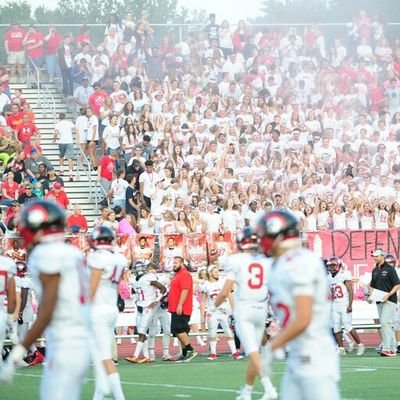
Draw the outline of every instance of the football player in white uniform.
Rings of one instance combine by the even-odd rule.
[[[269,377],[263,374],[261,358],[259,351],[264,333],[267,311],[267,298],[268,294],[267,279],[270,269],[270,261],[264,256],[258,253],[258,239],[251,227],[246,227],[238,235],[237,242],[240,253],[229,256],[224,263],[224,269],[227,273],[225,284],[215,300],[214,308],[218,308],[228,297],[234,288],[234,308],[235,328],[245,351],[249,358],[246,374],[246,383],[236,400],[250,400],[254,383],[258,375],[264,388],[264,394],[261,400],[272,400],[277,399],[277,393],[271,382]]]
[[[224,286],[226,279],[220,278],[219,273],[218,265],[211,265],[208,269],[208,279],[202,287],[201,311],[201,315],[205,315],[205,311],[207,308],[207,318],[210,353],[207,360],[213,360],[217,359],[217,353],[216,349],[217,343],[217,333],[218,325],[220,324],[226,337],[233,359],[239,359],[243,358],[236,350],[233,331],[231,329],[229,325],[228,318],[231,313],[233,302],[232,293],[229,293],[227,298],[215,310],[214,302],[220,292]]]
[[[28,332],[30,323],[33,322],[34,315],[31,300],[33,289],[33,283],[29,276],[27,264],[23,261],[16,261],[17,270],[16,285],[17,307],[16,311],[18,314],[18,321],[15,322],[18,334],[19,341],[22,342]],[[44,361],[44,355],[37,349],[35,343],[29,348],[29,352],[25,360],[31,366],[39,364]]]
[[[159,282],[156,273],[156,267],[154,263],[147,264],[147,266],[142,263],[136,263],[135,268],[136,279],[133,283],[133,288],[136,293],[137,299],[136,303],[138,311],[136,324],[139,337],[134,353],[133,357],[127,357],[126,360],[132,363],[145,363],[150,362],[146,340],[146,334],[152,320],[160,304],[160,300],[166,292],[166,287]],[[139,359],[142,349],[144,357]]]
[[[338,384],[339,376],[338,358],[330,327],[330,304],[328,298],[329,291],[326,276],[326,270],[321,260],[309,250],[302,247],[298,222],[294,214],[284,210],[275,210],[263,215],[256,229],[260,239],[260,245],[265,255],[272,256],[274,260],[268,282],[270,291],[272,306],[282,328],[269,345],[271,362],[274,354],[277,350],[287,347],[289,353],[288,358],[288,365],[281,386],[280,400],[336,400],[340,399]]]
[[[14,314],[16,306],[16,290],[15,277],[17,270],[14,260],[8,257],[0,256],[0,351],[2,351],[7,329],[11,340],[16,344],[18,341],[15,331]],[[5,309],[4,304],[7,298],[7,310]],[[0,353],[0,366],[2,363],[2,358]]]
[[[168,275],[163,275],[165,276],[160,276],[160,282],[165,286],[167,290],[162,296],[160,301],[160,305],[157,309],[150,324],[148,340],[150,361],[155,361],[155,340],[157,332],[159,321],[163,334],[162,338],[162,342],[163,352],[162,361],[174,361],[174,357],[171,356],[169,352],[169,348],[171,333],[171,319],[170,314],[168,311],[168,299],[169,283],[170,279]]]
[[[94,329],[96,346],[106,371],[110,390],[115,400],[123,400],[125,399],[122,389],[119,374],[112,360],[112,343],[114,339],[114,330],[118,317],[118,309],[117,305],[118,295],[118,285],[127,267],[127,260],[122,254],[113,252],[113,244],[115,237],[113,230],[108,227],[103,225],[94,229],[91,235],[91,246],[94,250],[87,255],[87,262],[90,272],[90,298],[92,303],[91,314],[92,325],[96,328]],[[103,391],[96,382],[96,387],[93,400],[102,400],[104,397]]]
[[[360,356],[364,353],[365,347],[362,343],[356,330],[352,328],[352,307],[353,297],[352,278],[350,272],[344,270],[342,261],[337,257],[331,257],[326,264],[329,272],[328,281],[331,290],[332,306],[332,327],[339,347],[338,352],[339,355],[346,355],[343,343],[342,327],[352,336],[357,344],[357,355]]]
[[[27,247],[33,247],[28,260],[29,269],[40,302],[39,307],[40,311],[22,343],[14,347],[0,373],[0,378],[7,382],[11,381],[16,368],[26,354],[27,350],[44,331],[46,339],[46,361],[40,389],[40,400],[76,400],[80,399],[82,383],[89,365],[90,357],[88,343],[90,339],[88,324],[89,319],[88,296],[88,279],[83,255],[77,248],[64,242],[65,212],[54,202],[46,200],[38,200],[24,207],[22,211],[18,229]]]

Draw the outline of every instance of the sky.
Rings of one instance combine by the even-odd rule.
[[[262,0],[179,0],[179,3],[189,9],[205,9],[209,13],[213,12],[217,14],[217,22],[221,22],[222,19],[228,19],[231,23],[235,23],[240,19],[253,18],[259,15],[260,7]],[[53,8],[57,2],[57,0],[27,0],[34,7],[44,5],[49,8]]]

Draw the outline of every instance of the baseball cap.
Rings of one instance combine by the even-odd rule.
[[[32,189],[32,185],[30,184],[26,184],[25,187],[25,189]]]
[[[60,189],[62,188],[62,184],[59,182],[55,182],[53,186],[54,189]]]
[[[34,154],[38,152],[35,148],[33,148],[30,150],[30,154]]]
[[[253,201],[252,199],[249,203],[249,205],[253,204],[257,204],[257,201],[253,199]]]
[[[371,256],[375,257],[380,256],[385,256],[385,252],[381,249],[376,249],[375,251],[371,252]]]

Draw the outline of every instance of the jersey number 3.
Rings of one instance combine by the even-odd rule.
[[[250,279],[248,279],[248,285],[250,289],[259,289],[263,286],[264,278],[264,270],[261,264],[257,263],[253,263],[248,266],[248,272],[250,276]]]

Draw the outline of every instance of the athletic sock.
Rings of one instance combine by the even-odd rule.
[[[125,397],[121,387],[120,376],[118,372],[109,375],[108,378],[111,390],[111,392],[113,395],[114,400],[125,400]]]
[[[138,358],[143,348],[144,343],[139,341],[140,342],[137,342],[134,354],[134,357]]]
[[[193,351],[193,349],[190,343],[185,347],[186,352],[187,351]]]
[[[273,386],[271,381],[269,377],[267,376],[265,376],[261,378],[261,382],[264,388],[264,391],[269,391]]]
[[[227,343],[229,347],[232,354],[236,353],[236,348],[234,340],[231,339],[227,341]]]
[[[216,354],[216,344],[217,344],[215,340],[210,341],[212,340],[210,340],[209,344],[210,348],[210,353],[212,354]]]
[[[169,349],[170,339],[170,335],[168,334],[164,334],[162,338],[163,354],[164,356],[169,355]]]
[[[145,358],[149,358],[149,350],[148,343],[147,339],[144,343],[143,348],[143,355]]]

